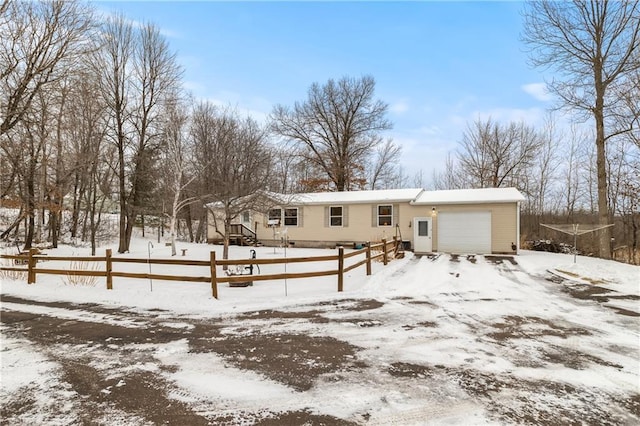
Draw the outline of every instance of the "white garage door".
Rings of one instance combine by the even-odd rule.
[[[442,252],[461,253],[469,253],[482,254],[491,253],[491,211],[478,211],[476,212],[444,212],[438,213],[437,221],[438,223],[437,227],[438,231],[437,238],[438,244],[437,249]]]

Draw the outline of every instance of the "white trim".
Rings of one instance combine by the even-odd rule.
[[[413,249],[415,253],[425,253],[432,252],[433,248],[433,221],[432,217],[414,217],[412,221],[413,225]],[[419,236],[419,222],[427,222],[427,236]],[[429,249],[423,249],[423,245],[427,245]]]
[[[517,202],[516,217],[516,222],[517,220],[516,227],[516,254],[519,254],[520,248],[520,208],[521,202]]]

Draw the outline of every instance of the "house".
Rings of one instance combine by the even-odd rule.
[[[286,240],[298,247],[333,247],[337,245],[356,246],[369,241],[379,241],[396,237],[401,238],[405,246],[417,253],[444,252],[464,254],[516,254],[519,246],[520,203],[525,197],[515,188],[487,188],[479,189],[428,191],[421,189],[402,189],[295,194],[291,195],[269,194],[274,204],[263,212],[242,212],[235,225],[239,233],[252,233],[254,238],[266,245],[277,245]],[[216,241],[215,229],[209,224],[209,242]],[[213,218],[213,208],[209,205],[209,219]]]

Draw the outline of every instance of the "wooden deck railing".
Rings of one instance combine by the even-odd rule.
[[[203,282],[211,284],[213,297],[218,299],[218,284],[223,283],[246,282],[249,276],[251,281],[257,281],[306,278],[336,275],[338,291],[342,293],[344,286],[344,274],[366,264],[366,274],[371,276],[371,262],[380,258],[385,266],[401,242],[394,238],[391,242],[383,239],[381,243],[373,244],[367,243],[364,248],[345,254],[343,247],[338,247],[338,255],[284,258],[274,259],[238,259],[216,260],[216,253],[212,250],[209,261],[197,260],[163,259],[145,259],[113,257],[111,248],[106,250],[105,256],[74,257],[41,255],[33,248],[25,255],[0,255],[0,258],[12,260],[16,263],[26,263],[27,267],[0,266],[0,270],[7,271],[27,272],[27,284],[35,284],[38,274],[70,275],[100,277],[106,277],[106,289],[113,290],[113,277],[191,282]],[[260,275],[230,275],[218,276],[217,267],[245,265],[250,264],[257,265],[303,263],[308,262],[336,262],[336,267],[328,270],[307,272],[290,272]],[[126,263],[209,267],[209,276],[187,276],[113,271],[113,264]],[[105,262],[105,270],[78,270],[43,268],[37,265],[42,261]],[[364,258],[345,267],[345,260],[364,254]]]

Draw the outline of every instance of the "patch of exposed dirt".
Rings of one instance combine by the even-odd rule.
[[[0,424],[10,424],[8,420],[17,419],[23,415],[35,409],[36,399],[35,394],[35,390],[27,387],[22,387],[12,395],[10,400],[0,405]]]
[[[572,272],[567,271],[558,269],[556,269],[557,272],[576,278],[586,281],[593,285],[602,284],[606,284],[608,280],[600,279],[595,279],[588,277],[583,277],[579,275]]]
[[[640,400],[637,394],[626,398],[615,395],[596,394],[590,388],[578,388],[568,384],[546,380],[532,380],[506,375],[493,375],[471,369],[446,367],[441,365],[423,365],[398,362],[391,365],[387,371],[391,376],[429,382],[446,380],[456,383],[471,396],[485,400],[489,417],[501,423],[534,425],[547,424],[573,424],[580,425],[584,424],[605,425],[631,424],[638,419],[637,412]]]
[[[451,253],[449,261],[458,263],[460,262],[459,257],[460,256],[456,254],[452,254]]]
[[[306,410],[300,410],[275,414],[273,417],[265,418],[255,423],[255,426],[272,426],[293,425],[318,426],[325,425],[346,426],[357,425],[358,423],[349,422],[329,415],[320,415],[314,414]]]
[[[204,347],[198,346],[196,342],[189,340],[191,351],[195,352],[208,351],[213,351],[221,355],[228,361],[238,368],[255,371],[273,380],[289,386],[299,391],[304,391],[310,389],[321,375],[331,373],[350,370],[362,367],[356,361],[355,355],[358,348],[345,342],[329,337],[317,337],[301,334],[265,334],[256,332],[246,335],[233,335],[219,338]]]
[[[640,419],[640,393],[636,393],[628,397],[620,399],[616,401],[618,403],[639,419]]]
[[[412,300],[407,302],[407,303],[417,305],[426,305],[431,306],[436,308],[439,306],[429,301],[423,300]]]
[[[138,317],[142,316],[139,311],[130,311],[125,307],[117,306],[111,307],[93,303],[80,303],[45,301],[28,300],[23,298],[2,294],[0,294],[0,302],[23,304],[64,309],[73,311],[80,310],[87,310],[95,313],[99,313],[122,316]],[[151,313],[150,317],[156,317],[155,313],[166,312],[166,310],[158,309],[151,309],[146,312]]]
[[[620,369],[622,366],[604,360],[600,358],[569,347],[563,347],[555,345],[549,345],[520,348],[517,342],[513,344],[512,353],[502,355],[517,367],[534,368],[549,368],[549,364],[557,364],[553,368],[560,366],[576,370],[583,370],[589,368],[593,364]]]
[[[412,330],[418,327],[430,328],[434,328],[438,326],[436,322],[428,321],[423,321],[425,322],[421,322],[414,324],[416,325],[403,325],[402,328],[406,330]]]
[[[585,284],[579,284],[577,285],[566,285],[562,287],[563,291],[571,295],[572,297],[583,300],[594,300],[600,302],[604,302],[608,301],[608,297],[600,296],[603,294],[611,293],[614,291],[609,289],[597,286]]]
[[[63,378],[83,399],[83,406],[92,408],[83,411],[83,423],[92,423],[108,414],[110,408],[116,408],[143,418],[155,424],[170,424],[209,425],[207,419],[195,413],[184,403],[167,397],[166,392],[171,386],[161,377],[148,371],[140,371],[127,374],[123,379],[107,379],[97,370],[89,366],[88,360],[61,360],[63,371]]]
[[[361,318],[350,318],[346,319],[339,319],[335,320],[336,322],[343,323],[351,323],[356,325],[360,327],[372,327],[381,326],[382,322],[378,320],[374,320]]]
[[[510,339],[523,338],[530,338],[534,339],[543,336],[553,336],[565,338],[569,336],[580,336],[591,335],[591,332],[583,328],[577,327],[568,327],[555,323],[550,320],[537,317],[532,317],[508,316],[503,318],[503,322],[491,324],[489,325],[498,331],[488,333],[487,336],[500,342]]]
[[[613,290],[595,285],[585,284],[573,284],[569,285],[565,284],[562,288],[563,292],[567,293],[574,298],[582,300],[593,300],[614,311],[619,315],[635,317],[640,317],[640,312],[638,312],[615,306],[608,305],[604,304],[612,300],[629,300],[636,301],[640,300],[640,296],[629,294],[618,294]],[[552,281],[560,283],[564,283],[564,280],[558,281],[547,278]]]
[[[301,319],[310,320],[310,322],[319,323],[328,323],[329,319],[321,315],[327,311],[314,310],[295,312],[286,312],[274,310],[262,310],[244,314],[237,317],[240,320],[250,320],[254,319],[265,320],[281,319],[285,320],[296,319]]]
[[[591,363],[619,369],[624,368],[620,365],[616,364],[604,360],[598,357],[573,349],[552,345],[541,351],[541,359],[546,362],[565,365],[565,367],[579,370],[587,368]]]
[[[333,301],[321,302],[309,306],[331,306],[338,307],[342,311],[359,311],[372,310],[377,309],[385,305],[384,303],[374,299],[342,299]]]
[[[518,265],[517,261],[515,260],[513,256],[500,256],[484,255],[485,259],[490,262],[496,264],[500,264],[505,262],[509,262],[513,265]]]
[[[622,308],[613,306],[606,306],[609,308],[615,311],[619,314],[624,316],[639,317],[640,313]]]
[[[179,339],[183,337],[182,331],[170,328],[160,327],[148,328],[139,328],[127,327],[109,324],[60,319],[55,317],[12,311],[3,311],[0,321],[8,325],[15,325],[33,341],[46,346],[57,343],[74,344],[92,343],[103,345],[119,345],[135,343],[164,343]]]

